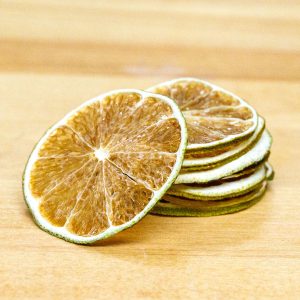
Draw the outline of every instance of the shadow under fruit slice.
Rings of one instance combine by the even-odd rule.
[[[188,131],[188,142],[187,151],[193,151],[211,148],[218,148],[233,143],[252,134],[256,128],[258,119],[257,113],[252,107],[239,97],[219,87],[207,82],[193,78],[181,78],[162,83],[148,89],[149,91],[167,96],[175,100],[183,113],[186,120]]]
[[[46,132],[34,149],[24,170],[23,185],[25,200],[37,224],[44,230],[56,236],[75,243],[85,244],[106,238],[137,223],[155,204],[172,184],[180,171],[187,142],[187,135],[185,121],[177,105],[169,98],[137,90],[117,90],[100,96],[85,103],[70,113]]]
[[[254,205],[259,201],[266,190],[267,186],[267,182],[265,180],[260,187],[248,193],[248,194],[220,201],[195,201],[177,197],[165,195],[163,200],[160,200],[151,211],[152,214],[172,216],[199,217],[204,217],[215,216],[233,213],[246,209]]]

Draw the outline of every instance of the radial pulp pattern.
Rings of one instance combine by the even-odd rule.
[[[26,201],[38,225],[43,229],[57,236],[76,243],[90,243],[107,237],[136,223],[148,212],[170,186],[180,170],[187,142],[185,121],[175,102],[166,97],[136,90],[118,90],[100,96],[87,102],[69,114],[49,130],[38,143],[30,157],[24,173],[23,187]]]

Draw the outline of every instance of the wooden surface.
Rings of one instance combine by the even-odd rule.
[[[0,181],[0,299],[299,299],[300,295],[300,83],[300,1],[262,1],[163,1],[27,0],[4,1],[0,0]],[[55,238],[38,229],[33,222],[23,201],[21,182],[23,168],[33,146],[48,127],[85,100],[114,88],[146,88],[161,81],[180,76],[195,76],[209,80],[230,90],[245,98],[263,115],[274,138],[271,160],[277,175],[262,201],[250,209],[233,215],[207,218],[175,218],[148,216],[134,227],[94,246],[77,246]]]

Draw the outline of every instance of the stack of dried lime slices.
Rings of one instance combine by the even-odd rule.
[[[153,93],[164,95],[174,100],[179,106],[185,118],[188,131],[188,144],[181,171],[175,182],[151,212],[155,214],[182,216],[211,216],[236,212],[251,206],[257,202],[266,189],[268,180],[273,178],[273,169],[267,161],[272,143],[272,138],[265,125],[265,121],[252,107],[239,97],[221,88],[204,81],[192,78],[182,78],[160,84],[149,89]]]
[[[256,202],[266,189],[267,181],[272,178],[273,171],[267,160],[271,145],[271,136],[265,128],[265,122],[252,107],[236,96],[208,83],[195,79],[178,79],[152,88],[147,92],[134,89],[112,91],[86,102],[71,112],[46,132],[34,149],[25,168],[23,179],[23,187],[25,200],[37,224],[44,230],[56,236],[75,243],[87,244],[106,238],[135,224],[151,210],[156,214],[180,216],[208,216],[234,212],[248,207]]]

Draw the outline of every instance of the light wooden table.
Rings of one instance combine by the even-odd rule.
[[[0,138],[0,299],[300,299],[300,46],[300,1],[262,1],[148,1],[20,0],[6,1],[0,0]],[[55,238],[38,229],[33,222],[23,201],[21,182],[22,171],[32,147],[47,128],[83,101],[114,88],[145,88],[158,82],[179,76],[194,76],[212,81],[247,99],[265,118],[274,138],[271,161],[276,171],[276,177],[262,201],[250,209],[233,215],[207,218],[175,218],[148,216],[134,227],[94,246],[77,246]]]

